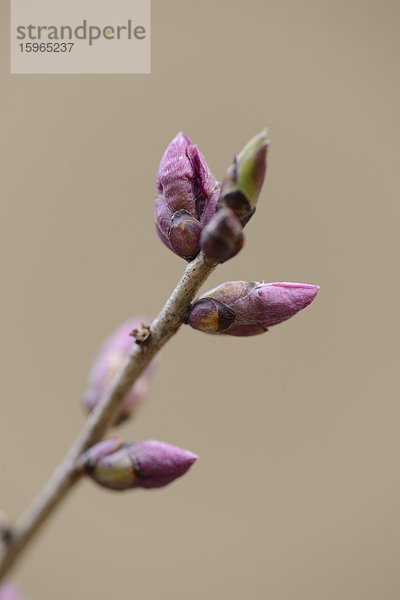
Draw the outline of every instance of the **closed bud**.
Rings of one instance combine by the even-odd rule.
[[[94,481],[105,488],[122,491],[139,487],[148,489],[162,487],[170,483],[187,472],[197,458],[195,454],[166,443],[154,440],[148,440],[132,444],[126,443],[119,439],[110,439],[99,443],[91,448],[82,456],[80,461],[83,469]]]
[[[267,151],[269,143],[266,130],[264,130],[252,138],[235,158],[232,164],[228,169],[222,185],[219,204],[229,207],[236,215],[244,226],[254,213],[264,180],[267,166]]]
[[[125,322],[103,343],[94,362],[89,378],[88,385],[83,400],[83,406],[86,413],[90,413],[100,401],[117,373],[121,369],[135,342],[131,335],[133,330],[141,327],[142,319],[136,318]],[[154,370],[154,360],[147,369],[131,388],[122,402],[114,424],[119,424],[129,418],[147,395],[151,375]]]
[[[160,163],[156,181],[159,194],[156,200],[156,226],[159,237],[173,252],[187,260],[192,260],[200,252],[200,234],[204,225],[208,223],[215,212],[218,198],[218,188],[217,183],[202,154],[186,135],[180,132],[169,145]]]
[[[213,217],[210,222],[203,230],[201,236],[201,248],[206,259],[212,263],[222,263],[228,260],[237,254],[243,246],[244,240],[242,226],[239,220],[235,215],[232,210],[226,207],[222,207]]]
[[[0,585],[0,600],[24,600],[24,598],[23,597],[13,585],[9,583],[5,583]]]
[[[187,322],[195,329],[209,333],[219,333],[236,336],[248,336],[255,335],[265,332],[269,327],[280,323],[290,318],[309,305],[317,295],[320,286],[309,284],[280,282],[270,283],[235,281],[222,284],[192,304],[187,317]]]

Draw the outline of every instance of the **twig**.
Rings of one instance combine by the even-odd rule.
[[[186,268],[179,282],[164,306],[151,325],[150,334],[144,345],[135,345],[125,364],[100,402],[89,416],[83,428],[64,459],[58,467],[49,481],[12,530],[11,538],[2,555],[0,565],[0,582],[14,565],[29,543],[40,530],[55,509],[82,476],[76,460],[86,449],[102,439],[113,421],[119,407],[127,392],[142,373],[152,359],[181,326],[190,303],[199,289],[216,266],[206,264],[201,253]]]

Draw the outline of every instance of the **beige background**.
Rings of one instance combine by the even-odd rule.
[[[152,599],[396,600],[400,597],[400,523],[398,351],[399,247],[398,153],[399,125],[399,3],[394,1],[213,1],[153,0],[152,72],[150,76],[9,76],[8,7],[1,3],[1,146],[0,301],[1,335],[0,506],[16,517],[48,476],[83,423],[79,402],[93,354],[102,340],[121,320],[136,312],[156,313],[185,265],[157,240],[153,226],[154,175],[161,153],[176,131],[183,128],[200,146],[219,178],[235,152],[255,132],[268,123],[272,140],[268,178],[257,215],[248,226],[245,251],[214,274],[209,286],[234,278],[318,282],[322,292],[312,308],[262,337],[250,339],[216,339],[185,328],[167,347],[149,399],[136,421],[123,429],[129,439],[157,437],[197,451],[202,458],[188,476],[162,492],[113,495],[85,482],[72,494],[15,573],[18,584],[32,600],[135,598]]]

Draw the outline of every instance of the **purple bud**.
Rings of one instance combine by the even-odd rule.
[[[0,586],[0,600],[24,600],[21,594],[17,591],[15,587],[9,583],[5,583]]]
[[[237,254],[243,246],[244,240],[242,226],[239,220],[230,208],[222,207],[214,216],[202,232],[200,245],[204,255],[207,260],[212,263],[223,263]]]
[[[83,400],[84,409],[87,413],[91,412],[101,399],[115,376],[123,365],[135,342],[130,334],[135,329],[140,327],[143,319],[137,318],[124,322],[103,344],[98,353],[89,376],[89,382]],[[144,373],[135,383],[127,394],[122,404],[116,419],[115,424],[116,425],[129,418],[148,393],[149,383],[151,375],[154,370],[155,362],[153,361]]]
[[[320,286],[309,284],[280,282],[270,283],[232,281],[219,286],[192,304],[186,321],[195,329],[210,333],[220,333],[237,336],[249,336],[263,333],[269,327],[280,323],[288,319],[309,305],[317,295]]]
[[[240,220],[243,226],[245,225],[254,213],[264,180],[266,172],[267,162],[267,152],[270,141],[267,136],[267,131],[264,130],[253,137],[238,154],[228,169],[222,185],[219,204],[230,208]]]
[[[200,251],[199,239],[203,226],[208,223],[215,212],[218,198],[218,188],[217,183],[200,151],[184,133],[180,132],[169,145],[160,163],[156,181],[159,194],[156,200],[156,224],[158,235],[167,247],[180,256],[188,260],[193,259]]]
[[[148,489],[162,487],[168,484],[188,471],[197,458],[195,454],[163,442],[151,440],[130,444],[125,443],[118,439],[110,439],[99,443],[88,450],[81,458],[81,463],[86,473],[98,484],[112,490],[125,490],[140,487]]]
[[[133,445],[132,453],[135,462],[140,486],[144,488],[156,488],[164,486],[186,473],[193,463],[197,460],[197,456],[191,452],[166,443],[154,440],[147,440]]]

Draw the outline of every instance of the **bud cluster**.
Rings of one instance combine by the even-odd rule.
[[[157,177],[157,185],[159,193],[156,200],[156,228],[161,239],[173,252],[190,261],[202,250],[207,261],[215,264],[224,262],[237,254],[242,247],[244,242],[242,229],[254,213],[256,204],[265,178],[267,150],[269,142],[265,130],[250,140],[237,156],[227,171],[226,176],[220,190],[204,158],[198,149],[185,134],[180,133],[172,140],[161,161]]]

